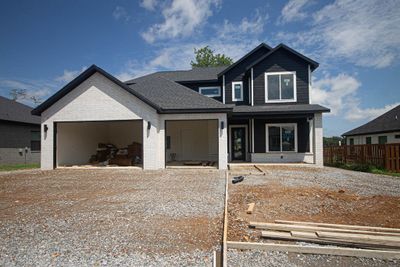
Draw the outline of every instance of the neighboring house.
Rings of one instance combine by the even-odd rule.
[[[78,164],[85,164],[99,142],[109,142],[120,148],[136,141],[143,145],[142,161],[144,169],[161,169],[167,166],[189,161],[215,161],[220,169],[226,169],[228,162],[305,162],[323,166],[322,114],[330,110],[317,104],[310,104],[311,74],[318,67],[318,63],[282,44],[274,48],[262,43],[236,62],[227,67],[194,68],[190,70],[158,72],[123,82],[94,65],[89,68],[42,104],[35,109],[33,114],[42,116],[42,168],[47,169]]]
[[[361,126],[342,134],[342,136],[346,137],[346,145],[371,144],[400,143],[400,104],[398,106],[380,116],[373,120]]]
[[[36,163],[40,163],[40,151],[41,147],[40,142],[40,117],[38,116],[31,115],[32,108],[23,104],[17,102],[0,96],[0,164]]]

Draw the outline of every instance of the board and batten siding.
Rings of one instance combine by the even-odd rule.
[[[246,76],[246,68],[252,63],[262,56],[269,52],[268,48],[262,47],[256,51],[251,55],[245,59],[226,73],[225,74],[225,104],[248,105],[249,103],[249,93],[248,76]],[[243,81],[243,101],[232,101],[232,81]]]
[[[300,119],[254,119],[254,147],[255,153],[266,153],[266,124],[294,123],[298,124],[297,125],[297,146],[298,144],[297,151],[299,153],[305,153],[310,152],[310,144],[309,139],[310,141],[309,130],[309,124],[306,118],[302,118]]]
[[[283,49],[280,49],[262,61],[255,65],[253,69],[254,81],[254,105],[273,105],[277,103],[265,103],[265,72],[273,72],[296,71],[296,77],[297,102],[290,102],[287,104],[309,104],[309,83],[308,64],[301,59],[287,51]],[[281,104],[285,102],[283,102],[276,104]]]

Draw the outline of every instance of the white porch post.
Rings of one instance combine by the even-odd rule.
[[[323,136],[322,113],[315,113],[314,116],[314,163],[318,166],[323,166]]]

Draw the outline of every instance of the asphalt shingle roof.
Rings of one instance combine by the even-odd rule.
[[[385,113],[373,120],[361,126],[342,134],[344,136],[358,135],[365,134],[371,134],[376,133],[387,132],[400,131],[400,104],[398,106],[389,111]]]
[[[299,114],[303,113],[304,114],[318,112],[329,112],[329,109],[320,105],[314,104],[273,104],[275,105],[245,106],[246,105],[241,106],[237,106],[233,107],[233,114],[237,115],[242,114],[244,115],[249,114],[289,114],[294,113]]]
[[[129,84],[138,82],[143,79],[146,79],[150,77],[160,77],[176,82],[180,82],[203,81],[209,81],[218,79],[218,74],[222,71],[228,67],[226,65],[221,67],[197,67],[190,70],[166,71],[162,71],[150,74],[144,76],[129,80],[124,83]]]
[[[148,77],[143,77],[134,84],[128,84],[129,88],[150,101],[157,104],[163,112],[185,110],[210,110],[210,111],[218,109],[231,110],[231,108],[214,99],[202,95],[188,88],[177,83],[162,77],[152,76],[146,76]]]
[[[12,121],[17,122],[33,124],[40,124],[41,120],[39,116],[37,116],[31,115],[32,108],[26,105],[20,103],[1,96],[0,97],[0,120]]]

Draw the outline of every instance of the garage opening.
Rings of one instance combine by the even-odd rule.
[[[165,156],[167,168],[194,167],[218,168],[218,120],[181,120],[179,121],[166,121],[165,129],[166,133],[165,147],[166,154]]]
[[[125,166],[135,166],[142,167],[143,152],[142,151],[143,141],[142,120],[133,120],[129,121],[112,121],[90,122],[67,122],[57,123],[56,144],[56,167],[102,167]]]

